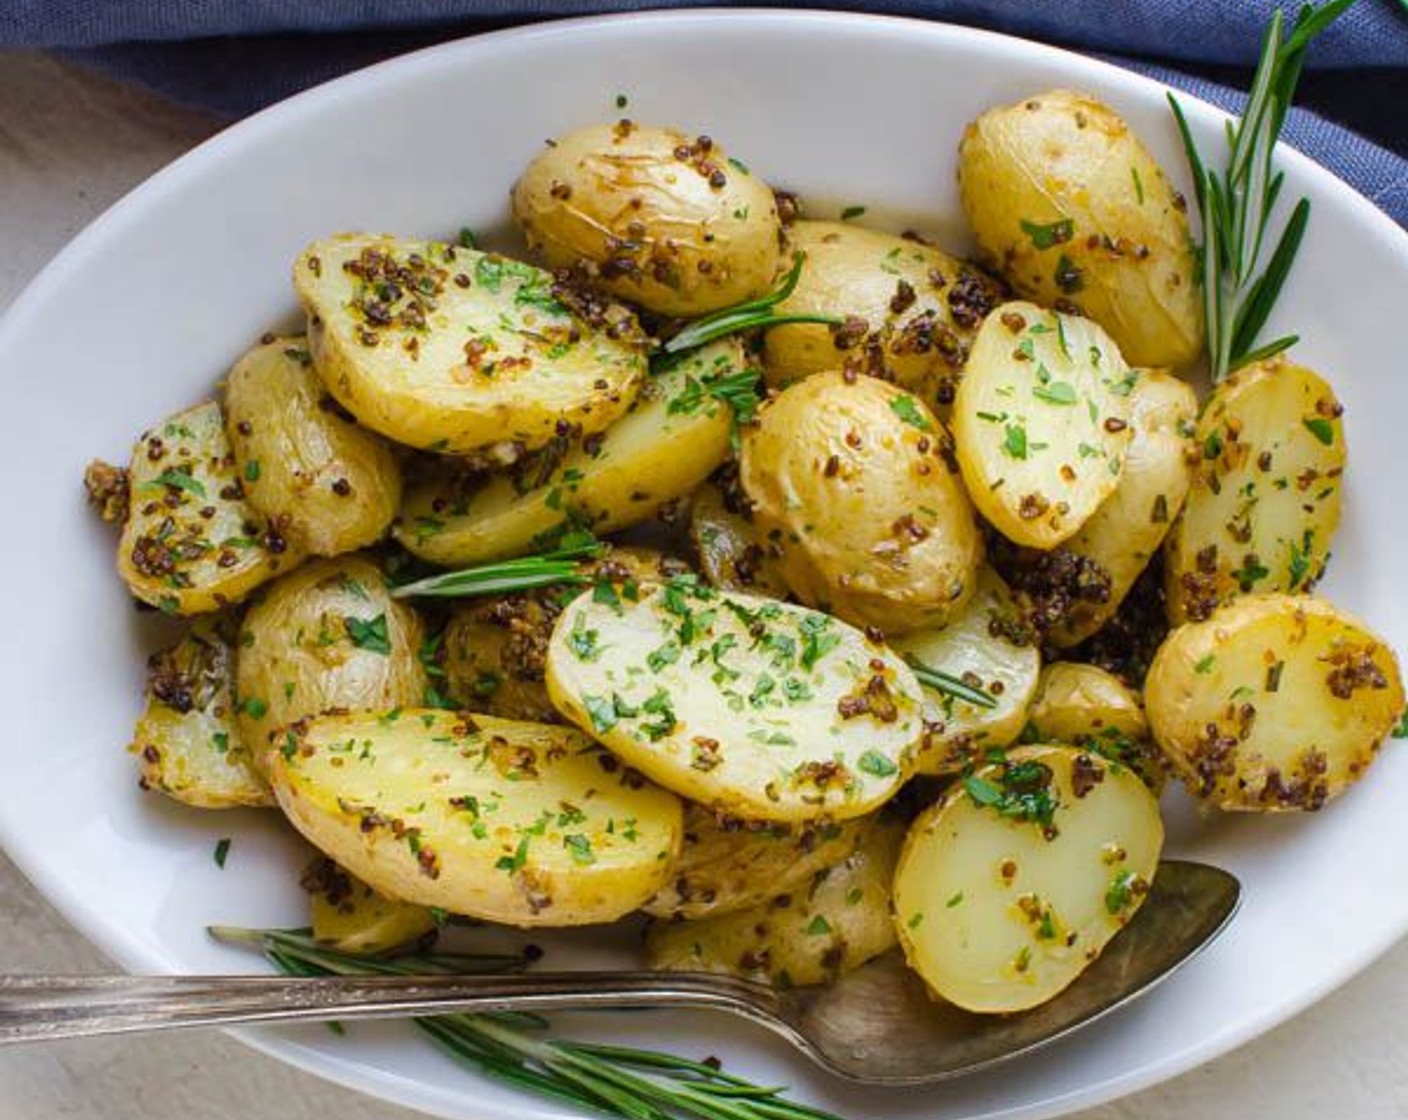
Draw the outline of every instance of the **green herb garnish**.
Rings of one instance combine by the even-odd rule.
[[[356,647],[383,655],[390,655],[391,649],[386,616],[384,612],[371,619],[364,620],[349,616],[344,617],[344,627],[349,638]]]
[[[921,685],[948,696],[980,708],[993,709],[998,706],[998,701],[988,693],[968,684],[960,678],[933,668],[913,657],[905,657],[907,662]]]
[[[502,594],[561,584],[584,585],[590,581],[580,573],[577,561],[600,556],[605,546],[588,532],[577,531],[564,534],[558,547],[540,554],[443,573],[396,587],[391,592],[392,598],[427,597],[460,598]]]

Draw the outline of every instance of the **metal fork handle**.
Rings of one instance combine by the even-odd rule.
[[[458,975],[317,977],[243,976],[0,976],[0,1044],[200,1026],[387,1018],[472,1012],[537,1011],[679,1007],[710,1008],[737,1013],[777,1030],[779,994],[766,986],[726,976],[637,972],[543,972],[504,976],[466,976]]]

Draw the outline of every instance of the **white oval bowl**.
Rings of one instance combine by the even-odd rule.
[[[158,623],[136,615],[113,572],[111,535],[83,506],[79,479],[90,456],[121,459],[143,425],[203,397],[242,349],[294,311],[287,272],[299,247],[324,232],[356,228],[427,234],[503,226],[510,183],[547,137],[576,125],[624,114],[718,135],[763,178],[835,204],[862,203],[897,223],[911,219],[959,250],[966,246],[954,185],[955,148],[964,124],[985,108],[1056,86],[1078,86],[1107,100],[1127,117],[1178,182],[1187,174],[1161,85],[1080,56],[1000,36],[935,24],[838,14],[716,11],[638,15],[537,26],[453,43],[373,68],[296,97],[226,131],[145,183],[86,230],[37,278],[0,324],[0,375],[9,398],[0,426],[10,470],[1,486],[13,529],[0,569],[12,592],[0,690],[9,725],[1,746],[0,843],[43,893],[94,942],[130,971],[248,972],[256,962],[205,938],[207,923],[302,924],[306,915],[296,876],[308,853],[269,812],[197,813],[141,793],[123,748],[139,705],[143,654]],[[563,1031],[723,1057],[730,1068],[848,1116],[879,1120],[1043,1117],[1098,1103],[1166,1079],[1249,1040],[1335,988],[1408,931],[1408,893],[1396,888],[1408,842],[1408,760],[1390,748],[1365,783],[1316,817],[1196,818],[1175,805],[1170,852],[1220,863],[1243,878],[1247,900],[1231,931],[1150,999],[1019,1064],[928,1090],[864,1091],[828,1079],[763,1032],[709,1016],[560,1017]],[[1408,237],[1366,201],[1310,160],[1283,150],[1288,196],[1310,196],[1315,216],[1273,325],[1303,334],[1297,357],[1329,375],[1345,403],[1352,464],[1343,524],[1325,593],[1366,618],[1401,649],[1408,647],[1408,599],[1400,591],[1405,532],[1396,441],[1408,398],[1396,325],[1381,312],[1408,294]],[[241,1032],[251,1045],[319,1075],[431,1113],[484,1120],[568,1118],[572,1112],[477,1078],[444,1058],[401,1024],[357,1026],[343,1039],[317,1028]],[[1217,150],[1221,114],[1183,98],[1205,152]],[[599,951],[551,947],[555,964],[609,959],[606,936]],[[211,858],[220,836],[235,838],[223,872]]]

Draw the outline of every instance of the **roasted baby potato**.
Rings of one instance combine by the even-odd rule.
[[[1118,487],[1063,546],[1108,577],[1110,587],[1104,600],[1074,599],[1070,611],[1049,631],[1048,640],[1058,647],[1075,646],[1103,626],[1113,615],[1158,550],[1182,508],[1193,473],[1189,458],[1194,445],[1191,435],[1198,407],[1196,395],[1188,384],[1162,371],[1137,371],[1137,380],[1129,393],[1131,437]]]
[[[1134,769],[1156,793],[1162,790],[1167,774],[1161,753],[1153,743],[1139,697],[1116,676],[1097,666],[1072,662],[1055,662],[1043,668],[1037,693],[1030,706],[1024,736],[1038,742],[1051,742],[1089,748]]]
[[[891,886],[904,831],[902,824],[884,816],[862,822],[859,841],[852,853],[834,865],[816,872],[804,886],[773,891],[773,897],[751,908],[692,921],[653,923],[647,932],[646,945],[650,967],[662,970],[728,973],[787,987],[829,983],[895,946],[896,934],[890,915]]]
[[[309,892],[310,922],[313,938],[337,952],[374,956],[388,953],[426,940],[438,928],[435,916],[429,908],[382,895],[329,859],[322,858],[303,875],[302,884]]]
[[[779,569],[773,548],[760,539],[741,491],[732,496],[721,486],[712,482],[700,487],[691,498],[689,534],[699,559],[700,570],[711,585],[722,590],[739,591],[784,599],[788,594],[787,585]]]
[[[1157,800],[1135,773],[1090,752],[1060,746],[1036,745],[1010,750],[1005,760],[979,768],[915,821],[904,845],[894,883],[894,919],[907,960],[938,997],[974,1012],[1008,1013],[1039,1005],[1069,985],[1137,911],[1155,875],[1164,836]]]
[[[512,190],[512,212],[531,249],[551,268],[580,268],[594,285],[650,311],[674,317],[696,317],[764,293],[777,271],[781,226],[771,189],[708,137],[691,138],[675,130],[623,121],[578,129],[551,142],[529,165]]]
[[[476,456],[480,461],[503,462],[550,442],[566,426],[590,434],[601,431],[626,411],[646,376],[646,342],[632,315],[624,308],[567,292],[549,273],[507,258],[444,243],[349,233],[310,244],[294,267],[294,288],[309,317],[308,342],[316,370],[333,396],[363,425],[398,442],[426,450]]]
[[[1250,592],[1309,592],[1322,577],[1340,516],[1346,445],[1340,416],[1342,409],[1329,385],[1314,372],[1278,357],[1241,369],[1215,388],[1205,404],[1194,435],[1199,454],[1184,511],[1172,528],[1165,547],[1165,586],[1169,618],[1172,623],[1206,619],[1220,603]]]
[[[390,597],[380,568],[364,556],[350,555],[311,562],[273,584],[246,614],[239,635],[237,663],[237,711],[241,738],[261,768],[271,747],[281,747],[287,725],[334,708],[390,708],[422,704],[428,680],[418,656],[423,638],[422,625],[412,609]]]
[[[1174,769],[1194,794],[1221,809],[1255,811],[1316,810],[1364,775],[1381,743],[1404,711],[1405,697],[1399,666],[1391,648],[1357,619],[1314,596],[1249,595],[1215,611],[1206,621],[1185,624],[1171,634],[1157,653],[1145,684],[1146,713],[1155,739]]]
[[[561,713],[658,783],[727,816],[780,822],[847,818],[867,814],[897,792],[910,770],[912,753],[923,731],[921,691],[906,663],[863,633],[827,615],[780,602],[714,590],[691,576],[610,595],[588,591],[567,606],[554,629],[547,662],[548,695]]]
[[[222,410],[216,402],[206,402],[173,416],[143,433],[136,443],[128,471],[129,507],[118,547],[118,571],[135,597],[170,614],[188,615],[212,611],[243,600],[255,587],[297,564],[302,556],[246,500],[226,433]]]
[[[942,624],[957,613],[973,592],[982,546],[971,504],[944,456],[944,434],[931,411],[909,393],[875,379],[828,372],[792,385],[766,405],[743,439],[739,477],[761,536],[779,549],[778,566],[797,598],[859,625],[873,625],[895,633]]]
[[[791,826],[720,817],[696,803],[686,804],[683,844],[669,883],[641,909],[654,917],[696,920],[750,909],[808,883],[816,874],[843,861],[857,849],[868,826],[859,821]]]
[[[1038,549],[1050,550],[1075,534],[1118,486],[1130,438],[1128,397],[1135,381],[1109,336],[1090,320],[1046,311],[1031,303],[1012,302],[991,313],[980,330],[955,400],[951,421],[963,480],[979,512],[1010,541]]]
[[[649,519],[690,492],[727,458],[734,415],[726,399],[730,388],[747,392],[757,376],[748,370],[740,344],[729,338],[695,350],[649,380],[627,414],[604,433],[548,450],[496,476],[467,475],[449,462],[436,466],[411,486],[395,534],[407,549],[431,562],[447,566],[462,566],[519,554],[569,528],[589,528],[598,533],[613,532]]]
[[[832,315],[845,321],[841,330],[822,324],[789,324],[770,329],[764,337],[764,366],[769,384],[781,388],[816,373],[847,367],[891,380],[934,409],[948,404],[980,321],[1002,299],[1000,287],[974,267],[926,243],[842,222],[798,221],[788,228],[788,249],[806,255],[796,288],[775,310],[780,314]]]
[[[207,809],[273,805],[272,795],[242,741],[236,724],[233,693],[235,656],[231,643],[236,627],[229,617],[218,615],[197,619],[182,639],[149,657],[144,710],[137,722],[129,750],[141,760],[141,786],[161,792],[185,804]]]
[[[279,528],[280,534],[303,550],[314,555],[334,555],[374,544],[386,533],[402,497],[400,470],[392,451],[380,438],[349,420],[313,372],[305,338],[291,336],[262,343],[238,361],[227,378],[224,401],[227,431],[241,482],[249,503]]]
[[[925,685],[930,730],[916,760],[916,771],[925,774],[958,773],[989,749],[1003,747],[1016,740],[1024,725],[1028,706],[1037,688],[1042,663],[1032,630],[1024,624],[1008,586],[986,566],[978,571],[975,593],[958,615],[943,627],[916,631],[893,639],[890,645],[918,671],[937,670],[988,696],[993,706],[986,708]]]
[[[958,171],[962,203],[983,255],[1022,295],[1044,304],[1065,307],[1090,317],[1107,331],[1132,365],[1182,367],[1195,361],[1203,345],[1203,326],[1195,256],[1183,199],[1126,122],[1101,101],[1059,89],[986,112],[969,126],[960,145]]]
[[[296,724],[283,748],[271,753],[270,783],[291,823],[313,844],[381,894],[481,919],[516,926],[569,926],[613,921],[644,903],[667,881],[683,828],[680,800],[626,769],[575,730],[429,709],[394,709],[389,711],[323,715]]]

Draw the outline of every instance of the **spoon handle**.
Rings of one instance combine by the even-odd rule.
[[[386,1018],[457,1013],[679,1007],[702,1007],[735,1012],[776,1027],[777,995],[771,988],[730,977],[640,972],[563,972],[492,976],[453,975],[316,977],[242,976],[0,976],[0,1044],[199,1026]]]

